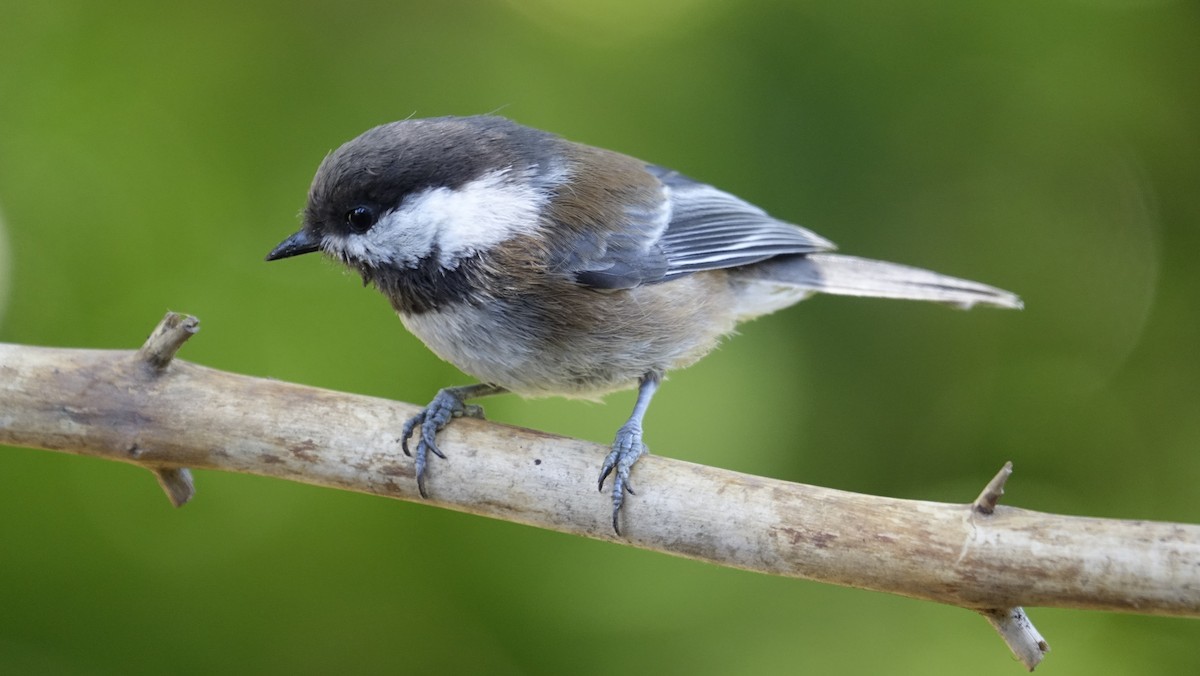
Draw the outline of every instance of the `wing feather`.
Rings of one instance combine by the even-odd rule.
[[[706,270],[734,267],[755,263],[778,255],[811,253],[836,249],[831,242],[804,228],[772,218],[764,210],[730,194],[667,169],[651,165],[646,168],[667,187],[672,209],[667,228],[658,241],[666,254],[668,266],[663,279]]]
[[[764,210],[732,195],[668,169],[644,163],[628,156],[576,144],[573,152],[589,160],[585,165],[596,190],[585,191],[577,185],[560,195],[550,212],[551,236],[559,240],[551,269],[570,275],[577,284],[601,290],[616,290],[665,281],[701,271],[744,266],[785,254],[804,254],[834,250],[833,243],[803,228],[772,218]]]

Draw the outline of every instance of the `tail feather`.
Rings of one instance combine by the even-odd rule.
[[[805,291],[840,295],[918,300],[944,303],[967,309],[977,304],[1004,308],[1021,309],[1024,305],[1018,296],[1010,292],[973,281],[952,277],[910,266],[838,254],[820,254],[778,257],[753,266],[754,277],[759,280],[792,286]]]

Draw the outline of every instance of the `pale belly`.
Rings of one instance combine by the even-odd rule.
[[[404,325],[436,354],[473,377],[526,396],[560,396],[590,398],[635,385],[640,377],[652,371],[661,373],[690,364],[714,348],[722,336],[733,329],[735,315],[723,275],[715,279],[697,279],[606,294],[583,289],[537,303],[522,299],[498,300],[479,305],[465,303],[425,313],[400,315]],[[678,293],[685,295],[689,302],[679,303]]]

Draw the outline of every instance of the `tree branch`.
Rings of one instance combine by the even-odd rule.
[[[595,444],[472,419],[461,419],[446,428],[438,442],[449,458],[432,464],[427,483],[433,505],[749,570],[887,592],[964,607],[985,614],[1015,650],[1047,649],[1019,606],[1048,606],[1200,617],[1200,526],[1062,516],[995,505],[1008,472],[1003,470],[974,504],[947,504],[876,497],[746,475],[657,456],[646,456],[636,468],[643,491],[627,502],[623,538],[611,533],[609,497],[593,491],[595,467],[607,449]],[[197,325],[194,319],[170,314],[140,351],[58,349],[0,344],[0,443],[90,455],[134,464],[154,471],[175,505],[190,499],[193,484],[185,467],[250,473],[419,502],[411,462],[399,452],[397,433],[417,406],[217,371],[171,358]]]

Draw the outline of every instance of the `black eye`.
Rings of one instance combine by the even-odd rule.
[[[375,210],[367,206],[357,206],[346,213],[346,221],[350,228],[355,231],[360,233],[368,230],[376,223],[376,215]]]

